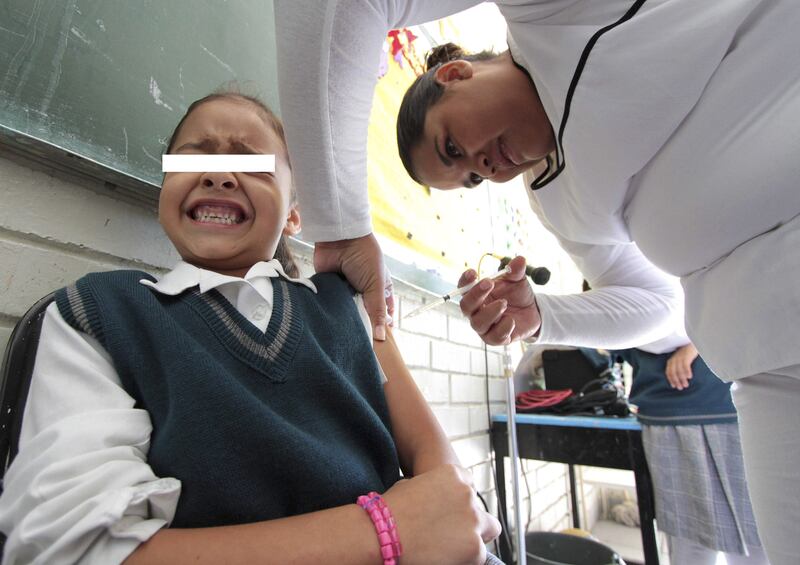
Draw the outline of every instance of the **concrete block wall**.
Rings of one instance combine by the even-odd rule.
[[[560,531],[572,527],[571,507],[567,466],[559,463],[550,463],[532,460],[521,460],[522,472],[524,476],[520,486],[522,501],[522,516],[528,531]],[[506,460],[506,477],[510,476],[511,468]]]
[[[483,343],[453,303],[407,320],[402,317],[432,296],[401,283],[395,283],[398,305],[394,332],[402,353],[411,373],[448,436],[463,465],[471,469],[477,487],[495,513],[496,499],[489,442],[489,414],[504,411],[505,392],[503,378],[502,348],[489,347],[485,352]]]
[[[157,274],[169,269],[179,258],[158,224],[155,205],[133,201],[111,190],[101,181],[56,169],[13,152],[0,145],[0,322],[0,347],[4,348],[15,322],[37,299],[88,272],[133,267]],[[429,294],[399,281],[395,283],[397,306],[396,338],[413,376],[445,430],[463,464],[472,470],[477,488],[483,493],[493,513],[497,513],[487,409],[493,413],[503,411],[505,396],[501,348],[485,348],[454,304],[405,321],[401,316],[430,298]],[[526,462],[531,493],[525,504],[533,503],[531,525],[538,529],[558,529],[569,526],[565,516],[569,508],[564,466]],[[310,251],[304,245],[293,245],[303,270],[310,272]]]
[[[155,207],[119,200],[101,181],[73,176],[21,157],[0,146],[0,192],[2,199],[0,210],[0,346],[4,348],[16,320],[39,298],[88,272],[125,268],[136,268],[155,273],[162,272],[176,262],[177,255],[158,224]]]

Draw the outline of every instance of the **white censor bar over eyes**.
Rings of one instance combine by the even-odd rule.
[[[269,154],[185,154],[163,154],[162,159],[162,172],[275,172],[275,154]]]

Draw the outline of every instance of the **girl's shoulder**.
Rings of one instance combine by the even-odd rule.
[[[143,271],[137,270],[115,270],[109,271],[88,273],[71,284],[55,292],[57,302],[62,301],[68,297],[72,297],[73,302],[78,296],[84,301],[97,300],[104,296],[117,297],[126,296],[140,292],[145,287],[139,282],[143,280],[156,281],[155,277]]]
[[[88,273],[73,283],[55,291],[55,300],[58,310],[65,321],[74,327],[90,335],[95,335],[96,331],[92,323],[99,315],[104,310],[115,303],[129,302],[131,297],[147,293],[147,289],[138,282],[144,279],[155,281],[153,276],[143,271],[135,270],[117,270],[113,271]]]
[[[332,294],[335,295],[339,294],[351,297],[357,294],[355,290],[341,273],[328,272],[324,273],[317,273],[311,276],[310,279],[316,287],[319,294],[324,296]]]

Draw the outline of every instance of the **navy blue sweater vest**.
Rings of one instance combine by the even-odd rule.
[[[349,503],[368,491],[384,492],[399,479],[399,466],[377,363],[348,286],[337,274],[320,274],[311,278],[320,292],[274,277],[273,313],[265,334],[254,327],[216,290],[201,294],[193,288],[176,297],[163,295],[137,282],[150,276],[137,270],[90,274],[55,295],[59,311],[71,326],[95,337],[109,353],[126,391],[135,399],[137,407],[148,410],[154,426],[147,460],[157,476],[181,479],[182,489],[173,527],[198,527],[245,523],[290,516]]]
[[[630,402],[638,406],[638,418],[642,424],[653,425],[694,425],[701,424],[734,423],[738,421],[736,411],[732,401],[730,390],[731,384],[722,381],[710,370],[701,357],[697,357],[691,367],[693,375],[688,387],[680,391],[671,387],[665,376],[667,361],[674,352],[659,354],[648,353],[637,348],[613,352],[632,365],[633,371],[633,379],[630,397]]]

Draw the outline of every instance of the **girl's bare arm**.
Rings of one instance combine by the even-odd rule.
[[[407,475],[418,475],[444,464],[460,465],[458,459],[445,434],[412,377],[402,358],[391,331],[387,331],[387,340],[374,342],[374,350],[387,378],[384,388],[389,410],[393,434],[402,468]]]

